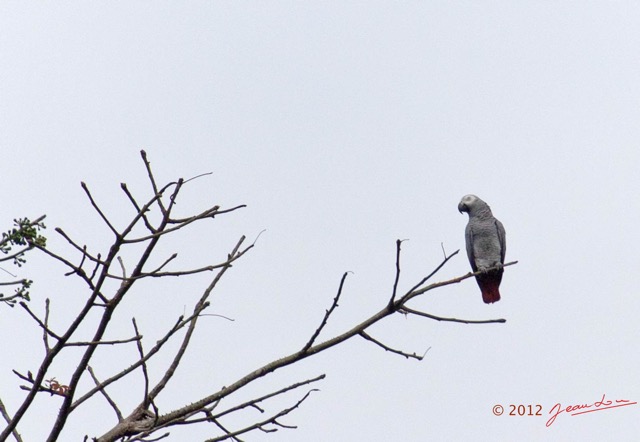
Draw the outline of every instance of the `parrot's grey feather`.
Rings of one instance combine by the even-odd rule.
[[[493,216],[490,207],[482,200],[474,195],[465,195],[458,205],[459,212],[468,212],[469,220],[465,230],[466,250],[473,271],[487,271],[487,274],[475,276],[481,289],[484,301],[488,303],[501,299],[498,288],[501,281],[503,270],[500,266],[504,265],[506,249],[506,234],[502,223]]]
[[[465,238],[467,255],[472,268],[473,272],[477,272],[477,267],[475,261],[473,250],[473,233],[470,224],[467,224],[465,231]]]
[[[497,231],[501,252],[501,262],[503,265],[505,261],[506,249],[506,233],[503,224],[498,220],[494,218],[495,220]]]

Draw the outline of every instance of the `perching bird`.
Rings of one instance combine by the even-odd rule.
[[[463,197],[458,206],[459,213],[468,212],[469,220],[465,230],[466,247],[467,253],[473,272],[482,271],[483,273],[476,276],[476,280],[481,290],[483,301],[487,303],[492,303],[500,300],[499,286],[502,278],[506,247],[505,230],[501,222],[494,217],[488,204],[476,196],[471,194]]]

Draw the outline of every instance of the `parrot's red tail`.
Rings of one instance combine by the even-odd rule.
[[[502,278],[502,269],[498,272],[490,272],[486,274],[477,275],[476,278],[478,284],[481,290],[482,294],[483,301],[488,304],[496,302],[501,299],[499,290],[499,286]]]

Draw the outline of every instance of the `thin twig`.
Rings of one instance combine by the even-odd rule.
[[[376,344],[385,350],[405,357],[406,359],[413,358],[420,361],[424,358],[415,354],[415,353],[411,354],[398,350],[392,348],[387,346],[379,341],[373,338],[364,331],[361,331],[359,334],[365,339]]]
[[[56,260],[60,261],[71,269],[73,271],[69,274],[73,273],[77,274],[81,279],[85,281],[90,289],[94,291],[95,287],[93,283],[83,270],[79,268],[68,260],[44,247],[36,245],[35,247]]]
[[[229,430],[217,420],[212,417],[209,419],[219,428],[223,431],[225,432],[225,434],[235,442],[243,442],[243,440],[238,438],[231,434],[231,431]]]
[[[400,263],[401,247],[401,243],[404,241],[399,239],[396,242],[396,270],[394,282],[393,287],[392,295],[389,302],[389,307],[390,309],[395,301],[400,275]]]
[[[141,334],[127,339],[119,340],[107,340],[95,341],[73,342],[69,342],[65,343],[65,346],[87,346],[108,345],[123,344],[133,342],[139,342],[142,338]]]
[[[118,422],[122,422],[124,419],[122,414],[115,402],[111,398],[101,384],[94,372],[91,366],[87,366],[87,370],[90,374],[96,386],[105,398],[112,408],[117,416]]]
[[[45,304],[45,317],[44,321],[43,338],[45,348],[45,352],[49,353],[50,349],[48,338],[49,334],[45,331],[49,329],[48,324],[50,312],[50,299],[46,297]]]
[[[14,274],[11,272],[2,267],[0,267],[0,271],[1,270],[10,275],[11,277],[16,278],[17,276],[18,275]],[[1,283],[0,284],[1,285],[5,285],[7,284]],[[0,260],[0,261],[4,261],[5,259]],[[11,258],[6,258],[9,259]]]
[[[49,329],[29,308],[27,304],[24,302],[20,302],[20,306],[24,308],[27,312],[38,324],[43,330],[44,333],[48,334],[53,337],[57,340],[61,340],[61,337],[56,334]]]
[[[144,220],[147,212],[150,211],[154,204],[160,204],[165,191],[176,184],[174,183],[168,183],[153,196],[140,210],[134,217],[126,228],[122,231],[121,236],[122,244],[127,243],[124,240],[131,232],[141,219]],[[166,230],[166,226],[169,222],[168,215],[164,214],[160,225],[156,231],[162,230]]]
[[[424,279],[411,290],[408,292],[398,301],[395,303],[405,304],[408,300],[413,298],[433,289],[458,283],[464,280],[484,273],[482,271],[478,271],[476,272],[470,272],[465,275],[448,280],[431,284],[428,286],[418,289],[422,284],[427,279],[432,275]],[[518,263],[518,261],[513,261],[500,266],[504,267],[510,266]],[[447,260],[457,253],[459,250],[448,256]],[[438,269],[442,267],[442,263],[438,268]]]
[[[144,150],[141,150],[140,153],[146,168],[149,179],[151,183],[154,194],[157,195],[159,194],[158,188],[156,184],[154,176],[151,169],[150,163]],[[163,215],[167,212],[161,200],[158,198],[158,204],[161,211]]]
[[[149,397],[148,392],[149,394],[149,379],[145,357],[144,352],[140,339],[137,343],[137,347],[140,358],[140,361],[143,361],[141,366],[143,374],[144,382],[144,398],[143,402],[148,406],[147,401]],[[137,325],[135,318],[132,318],[133,326],[136,334],[140,334]]]
[[[86,251],[86,246],[81,246],[74,242],[66,232],[60,227],[55,227],[54,231],[61,235],[70,245],[87,257],[92,261],[102,264],[102,263],[98,258],[94,257]],[[83,266],[78,266],[81,267]]]
[[[26,376],[14,369],[11,371],[19,378],[25,381],[31,385],[31,387],[22,385],[19,388],[26,391],[47,392],[53,395],[65,396],[65,393],[57,390],[50,387],[46,387],[36,382],[30,370]],[[44,382],[50,382],[49,380]],[[51,379],[54,380],[55,378]]]
[[[126,268],[125,267],[124,262],[121,256],[118,256],[117,259],[120,265],[122,273],[122,278],[123,280],[127,280],[126,272]]]
[[[208,314],[202,314],[199,316],[204,317],[208,317],[206,316],[213,317],[217,317],[228,320],[228,321],[233,322],[236,320],[234,319],[220,314],[216,314],[210,313]]]
[[[170,215],[177,200],[177,197],[184,183],[184,182],[183,178],[179,178],[177,182],[174,190],[172,194],[170,195],[169,200],[170,200],[165,217],[167,224],[170,219]]]
[[[305,345],[301,350],[301,353],[306,353],[308,349],[312,346],[315,340],[326,325],[330,316],[338,305],[339,300],[342,293],[343,288],[348,272],[345,272],[342,277],[339,286],[337,293],[334,299],[330,308],[324,312],[325,314],[319,326]]]
[[[451,318],[440,317],[416,310],[404,306],[399,311],[425,317],[439,321],[448,322],[452,322],[468,324],[477,324],[500,323],[506,323],[506,319],[500,319],[478,320],[467,320],[463,319]]]
[[[150,232],[154,233],[158,232],[151,224],[146,214],[146,210],[141,209],[137,202],[127,187],[126,183],[121,183],[121,188],[125,193],[136,210],[136,213],[140,214],[146,227]]]
[[[319,390],[315,389],[312,389],[303,396],[297,403],[290,407],[282,410],[271,417],[258,422],[241,429],[227,434],[223,436],[206,440],[205,442],[219,442],[254,430],[259,429],[265,432],[272,432],[276,429],[265,429],[264,426],[270,424],[285,428],[297,428],[294,426],[284,425],[278,422],[277,419],[288,414],[299,407],[309,396],[313,392]]]
[[[89,281],[93,282],[94,277],[95,277],[100,266],[101,265],[100,262],[96,262],[96,264],[93,270],[91,275],[89,277]],[[106,303],[107,301],[102,294],[99,293],[99,295],[104,302]],[[100,252],[99,254],[98,252],[97,259],[100,260],[101,256]]]
[[[29,245],[21,249],[14,253],[0,257],[0,262],[8,261],[22,256],[27,252],[33,249],[33,244],[29,241]],[[12,273],[8,271],[3,268],[4,271],[12,275],[12,277],[16,277],[18,275],[13,275]]]
[[[459,253],[459,250],[456,250],[456,251],[449,255],[444,257],[444,259],[430,274],[425,277],[418,283],[407,292],[407,294],[412,292],[422,285],[439,271],[450,259],[458,253]]]
[[[181,229],[187,225],[199,220],[213,217],[216,215],[227,213],[242,208],[246,207],[246,205],[240,205],[230,209],[222,210],[218,210],[218,205],[197,215],[187,218],[179,220],[170,219],[166,222],[170,224],[177,224],[176,226],[163,229],[157,229],[157,232],[149,235],[125,240],[123,244],[128,244],[142,242],[162,236],[166,235],[174,231]]]
[[[95,201],[89,190],[87,184],[81,181],[81,186],[87,195],[93,208],[97,211],[100,216],[105,223],[114,234],[116,237],[120,237],[118,232],[111,223],[99,207]]]
[[[185,184],[191,181],[206,176],[211,175],[214,173],[212,172],[206,172],[187,179],[184,182]]]
[[[12,419],[11,418],[6,409],[6,408],[1,399],[0,400],[0,412],[7,423],[10,423]],[[20,435],[15,428],[12,432],[12,434],[17,442],[23,442],[23,441]]]
[[[263,402],[268,399],[298,388],[302,386],[317,382],[326,378],[325,373],[320,375],[303,381],[298,382],[274,392],[268,394],[258,398],[247,401],[242,404],[233,407],[223,411],[217,414],[213,417],[217,419],[236,411],[245,408],[249,406],[253,406],[258,403]]]
[[[165,260],[161,265],[154,270],[140,275],[139,278],[141,278],[147,276],[161,277],[164,276],[181,276],[183,275],[169,274],[172,272],[167,272],[163,274],[159,272],[161,271],[167,264],[173,260],[178,257],[177,253],[173,253],[170,257]],[[206,270],[212,270],[212,268],[210,268]],[[178,272],[173,272],[176,273]]]

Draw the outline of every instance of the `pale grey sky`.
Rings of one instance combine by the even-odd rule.
[[[473,280],[431,293],[413,304],[429,313],[468,319],[507,318],[504,325],[444,324],[412,317],[386,320],[371,332],[391,346],[420,353],[430,349],[422,363],[392,355],[363,340],[350,342],[259,382],[248,393],[262,393],[323,372],[328,377],[302,408],[283,420],[299,429],[245,437],[252,441],[593,440],[635,440],[640,432],[639,405],[559,418],[549,429],[545,425],[553,405],[590,404],[601,398],[639,400],[637,341],[640,300],[635,280],[640,254],[636,248],[640,211],[637,201],[640,128],[640,6],[635,2],[206,2],[3,2],[0,6],[0,145],[3,161],[1,224],[4,231],[14,217],[46,214],[51,248],[66,250],[52,230],[57,225],[91,247],[105,246],[109,237],[78,186],[84,180],[118,220],[130,212],[118,183],[125,181],[140,194],[149,190],[138,151],[144,147],[160,180],[214,173],[193,183],[183,212],[215,204],[249,206],[185,237],[180,265],[201,265],[223,257],[242,233],[252,239],[265,228],[256,248],[230,271],[214,298],[214,311],[235,318],[235,323],[212,319],[203,323],[180,380],[159,404],[166,412],[300,347],[316,327],[333,298],[343,271],[350,271],[342,301],[324,337],[343,331],[384,306],[393,282],[396,238],[404,239],[401,288],[407,289],[441,262],[442,250],[464,249],[465,218],[456,211],[461,196],[473,192],[488,202],[507,230],[507,259],[521,262],[505,270],[500,303],[485,306]],[[24,395],[10,369],[33,370],[43,354],[39,333],[23,312],[1,308],[0,319],[4,356],[0,362],[0,396],[12,411]],[[199,293],[204,279],[155,287],[130,301],[151,344]],[[35,256],[24,272],[35,279],[32,307],[41,308],[45,297],[52,297],[55,320],[65,323],[84,294],[78,284],[61,276],[65,269]],[[112,411],[98,398],[92,403],[102,414],[83,413],[69,427],[64,440],[79,440],[87,432],[94,436],[116,423]],[[41,441],[57,411],[57,400],[44,395],[21,430],[27,441]],[[541,404],[543,417],[493,416],[493,405]],[[440,272],[440,280],[467,273],[469,266],[463,251]],[[213,435],[204,428],[173,432],[176,440],[202,440]],[[62,380],[75,360],[72,352],[54,372]],[[112,393],[135,405],[132,385]],[[105,351],[103,375],[119,367]],[[123,314],[121,334],[130,334],[129,317]],[[299,395],[292,395],[279,405],[290,405]]]

